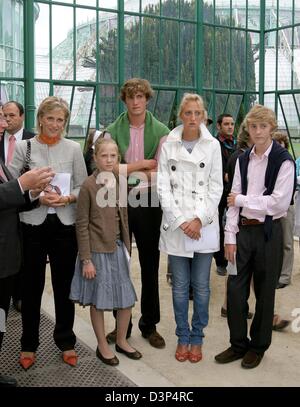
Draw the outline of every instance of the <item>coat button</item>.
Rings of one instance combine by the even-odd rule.
[[[177,186],[179,185],[175,184],[173,186],[175,189],[179,187]]]
[[[168,230],[169,226],[168,224],[163,224],[163,230],[166,231]]]
[[[177,204],[179,203],[178,200],[175,200],[175,204],[179,205]]]
[[[176,166],[172,165],[171,168],[172,171],[175,171],[176,170]]]
[[[199,183],[200,186],[203,186],[204,184],[203,180],[202,182],[201,180]]]
[[[200,168],[204,168],[205,167],[205,163],[200,163]]]

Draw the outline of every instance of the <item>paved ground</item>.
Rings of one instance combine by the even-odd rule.
[[[223,302],[224,288],[224,277],[217,276],[214,263],[211,272],[211,286],[210,319],[209,324],[205,332],[206,336],[203,351],[204,358],[200,363],[192,364],[188,361],[183,363],[177,362],[174,357],[176,345],[175,327],[172,304],[171,289],[166,281],[166,255],[161,257],[160,279],[161,321],[157,328],[166,340],[166,348],[162,350],[153,349],[144,338],[142,338],[137,327],[140,311],[138,302],[133,312],[133,320],[134,326],[131,344],[143,353],[143,358],[139,361],[132,361],[121,356],[118,369],[139,386],[192,386],[196,387],[205,386],[272,386],[276,387],[299,386],[300,356],[299,348],[300,334],[292,331],[290,326],[285,333],[274,332],[272,344],[260,365],[255,369],[249,371],[241,368],[239,361],[226,365],[219,365],[214,362],[214,355],[228,347],[228,331],[226,319],[220,317],[220,308]],[[283,289],[277,290],[276,309],[284,318],[293,319],[291,313],[295,308],[299,308],[299,322],[294,321],[300,332],[300,300],[299,296],[300,280],[300,256],[298,242],[295,242],[295,259],[293,279],[293,284]],[[76,306],[76,324],[75,329],[78,337],[95,350],[96,343],[89,319],[89,310]],[[140,292],[140,280],[136,249],[133,249],[132,274],[138,297]],[[52,298],[48,272],[47,285],[43,303],[45,309],[49,314],[53,314]],[[107,332],[112,329],[114,322],[110,313],[106,313]],[[253,309],[253,295],[250,300],[250,309]]]

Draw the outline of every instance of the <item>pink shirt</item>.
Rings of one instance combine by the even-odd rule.
[[[256,219],[264,223],[266,214],[271,216],[275,219],[285,217],[292,198],[294,179],[294,165],[292,161],[288,160],[284,161],[278,173],[274,189],[271,195],[262,195],[266,189],[264,185],[266,168],[268,163],[268,156],[272,147],[272,143],[262,156],[258,156],[255,152],[255,146],[249,155],[248,178],[248,184],[247,195],[241,195],[241,177],[239,163],[238,159],[236,163],[235,172],[232,187],[232,192],[237,194],[234,207],[229,207],[226,217],[225,236],[225,244],[236,244],[236,234],[239,230],[238,224],[239,220],[240,208],[242,206],[241,215],[249,219]]]

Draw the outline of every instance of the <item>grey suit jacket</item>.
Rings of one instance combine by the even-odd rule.
[[[56,145],[50,146],[40,143],[35,136],[31,141],[31,149],[30,168],[39,168],[45,166],[50,166],[55,173],[59,172],[70,173],[71,177],[70,193],[77,197],[79,193],[80,187],[87,176],[86,168],[82,152],[79,143],[63,138]],[[18,177],[24,165],[25,161],[27,146],[26,140],[17,142],[13,159],[9,167],[10,171],[14,177]],[[42,205],[37,208],[29,212],[23,213],[20,216],[22,222],[33,225],[39,225],[43,223],[48,213],[49,207]],[[76,203],[63,207],[56,208],[56,213],[60,220],[65,225],[70,225],[75,224],[76,214]]]
[[[2,167],[8,180],[6,182],[0,175],[0,279],[19,273],[21,260],[21,248],[19,220],[19,211],[28,209],[32,207],[28,194],[28,193],[23,194],[17,180],[13,178],[2,162]]]

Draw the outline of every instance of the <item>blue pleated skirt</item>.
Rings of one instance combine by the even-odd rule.
[[[112,253],[98,253],[92,252],[92,261],[96,269],[96,275],[94,279],[87,279],[82,276],[82,264],[78,256],[77,257],[74,274],[71,286],[70,297],[71,300],[83,306],[94,305],[96,309],[109,311],[116,309],[122,309],[132,307],[137,300],[136,292],[130,278],[129,262],[126,254],[127,251],[122,241],[118,240],[116,251]]]

